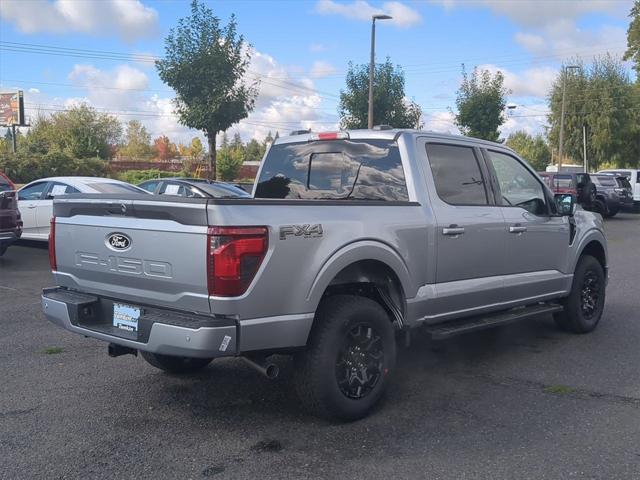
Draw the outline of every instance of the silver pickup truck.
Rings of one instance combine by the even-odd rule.
[[[377,129],[298,135],[278,139],[265,155],[251,198],[184,198],[136,194],[115,196],[73,195],[55,199],[50,241],[50,261],[57,287],[43,290],[42,307],[49,320],[73,332],[109,342],[110,356],[139,352],[151,365],[176,374],[204,369],[213,358],[240,356],[271,378],[279,371],[268,358],[275,353],[295,355],[294,383],[303,405],[319,416],[347,420],[363,417],[377,403],[394,374],[397,338],[408,340],[410,330],[422,326],[435,340],[551,313],[561,329],[578,333],[593,331],[602,316],[607,278],[607,249],[601,216],[576,208],[571,195],[553,195],[527,163],[503,145],[467,138],[415,131]]]

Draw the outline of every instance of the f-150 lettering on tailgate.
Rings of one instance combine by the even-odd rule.
[[[159,261],[117,256],[112,255],[102,258],[97,254],[85,252],[76,252],[75,259],[75,265],[79,267],[99,271],[104,270],[133,275],[145,275],[150,277],[165,278],[169,279],[172,278],[172,267],[170,263]]]

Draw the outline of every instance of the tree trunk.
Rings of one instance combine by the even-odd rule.
[[[216,158],[217,154],[216,147],[216,132],[206,132],[209,148],[209,161],[210,169],[209,178],[212,180],[216,180]]]

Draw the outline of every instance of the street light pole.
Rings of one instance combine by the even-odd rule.
[[[391,19],[392,17],[388,15],[381,14],[377,15],[372,15],[371,45],[369,74],[368,108],[368,128],[373,129],[373,87],[375,63],[375,24],[376,20],[382,20]]]
[[[562,95],[561,116],[560,125],[558,159],[558,172],[560,172],[562,164],[563,153],[564,147],[564,128],[566,92],[566,81],[567,71],[571,69],[577,69],[580,67],[576,65],[570,65],[563,67],[562,78]]]

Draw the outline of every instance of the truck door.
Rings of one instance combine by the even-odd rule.
[[[425,171],[428,192],[436,220],[436,297],[430,308],[432,321],[466,314],[475,309],[490,306],[503,301],[503,282],[501,276],[505,254],[505,224],[500,208],[496,203],[488,179],[488,172],[480,151],[470,143],[434,143],[426,140],[417,146],[426,152],[428,166]]]
[[[506,224],[506,259],[504,263],[505,287],[505,295],[508,301],[520,301],[563,291],[566,287],[566,276],[563,271],[570,239],[570,226],[568,218],[552,215],[548,198],[541,180],[517,157],[507,152],[489,149],[485,151],[489,166],[496,178],[497,195]]]

